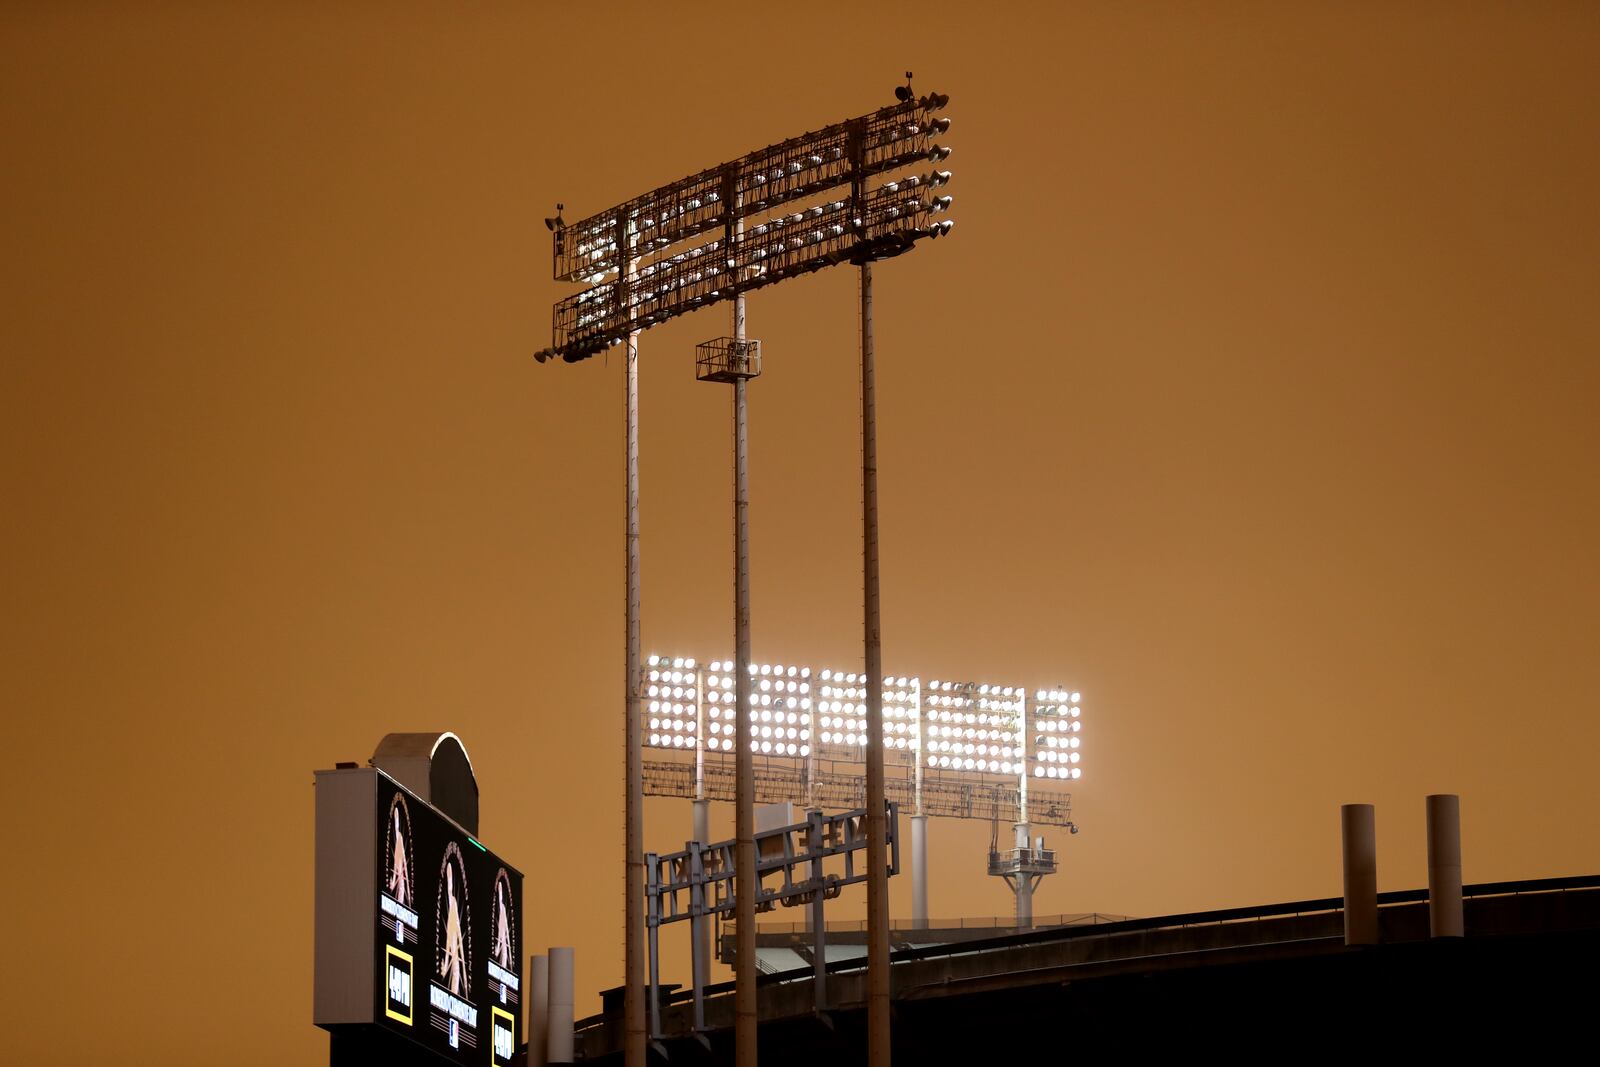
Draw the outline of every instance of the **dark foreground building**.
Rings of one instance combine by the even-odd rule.
[[[894,1063],[1067,1063],[1084,1055],[1296,1062],[1334,1058],[1385,1061],[1400,1053],[1434,1064],[1447,1057],[1480,1063],[1492,1055],[1515,1063],[1595,1059],[1600,1052],[1600,876],[1465,886],[1465,938],[1430,939],[1426,890],[1380,894],[1380,945],[1346,947],[1340,898],[1052,929],[897,950],[892,966]],[[829,964],[827,1009],[817,1010],[810,969],[764,975],[761,984],[761,1063],[835,1067],[866,1062],[861,962]],[[707,1035],[692,1035],[686,991],[665,993],[658,1053],[674,1064],[732,1063],[732,986],[714,986],[706,1003]],[[578,1024],[578,1060],[620,1065],[621,1004]]]

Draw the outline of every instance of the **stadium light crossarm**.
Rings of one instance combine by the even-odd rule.
[[[537,357],[576,363],[625,341],[630,334],[784,280],[830,266],[868,262],[907,252],[919,241],[949,234],[951,195],[935,192],[952,181],[951,170],[938,168],[952,153],[939,139],[950,130],[947,95],[936,93],[899,103],[781,142],[652,190],[571,224],[550,219],[554,279],[586,286],[554,305],[551,346]]]

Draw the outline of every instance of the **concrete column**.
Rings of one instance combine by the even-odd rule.
[[[547,1060],[547,1052],[549,1009],[549,958],[543,955],[535,955],[530,958],[528,985],[526,991],[528,1006],[528,1018],[526,1026],[528,1045],[528,1067],[545,1067]]]
[[[1376,877],[1375,811],[1371,804],[1347,804],[1341,806],[1343,861],[1344,937],[1346,945],[1373,945],[1379,942]]]
[[[1442,794],[1426,796],[1430,932],[1432,937],[1464,937],[1459,801],[1458,795]]]
[[[554,947],[549,950],[548,965],[548,1024],[546,1048],[548,1064],[571,1064],[574,1059],[574,1021],[575,975],[574,949],[567,947]]]

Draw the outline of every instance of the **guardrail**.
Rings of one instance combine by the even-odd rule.
[[[1017,929],[1014,915],[941,919],[933,918],[920,925],[910,918],[891,920],[890,931],[911,931],[934,932],[942,930],[991,929],[996,930]],[[1036,916],[1033,922],[1033,928],[1076,925],[1104,924],[1128,921],[1128,916],[1099,913],[1063,913],[1052,916]],[[757,935],[810,934],[810,927],[802,922],[790,923],[758,921]],[[866,919],[829,921],[825,924],[828,932],[866,932]],[[730,933],[734,926],[732,922],[724,922],[723,930]]]

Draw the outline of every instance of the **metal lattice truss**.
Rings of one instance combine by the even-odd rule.
[[[805,821],[756,832],[754,840],[756,856],[756,913],[770,911],[776,906],[811,905],[819,947],[825,935],[824,902],[839,895],[844,886],[869,880],[866,807],[828,815],[815,809],[807,811]],[[689,842],[683,851],[663,855],[645,853],[646,926],[649,944],[650,1032],[653,1039],[661,1036],[660,956],[659,939],[661,926],[688,919],[692,930],[703,930],[708,917],[732,917],[737,909],[737,840],[716,843]],[[701,935],[691,936],[694,1030],[705,1030]],[[893,801],[886,801],[887,875],[896,875],[900,870],[897,810]]]
[[[865,807],[830,815],[809,811],[805,822],[756,832],[758,912],[810,902],[819,890],[827,898],[836,897],[844,886],[867,880],[868,871],[856,862],[867,847]],[[736,907],[736,840],[710,844],[691,843],[684,851],[668,854],[646,853],[648,910],[647,923],[652,926],[713,914],[731,915]],[[896,805],[888,801],[887,840],[890,875],[900,871]],[[824,861],[840,859],[842,868],[832,873],[824,870]]]
[[[746,292],[831,265],[866,262],[907,252],[917,240],[949,232],[950,220],[934,218],[950,208],[951,198],[933,192],[951,179],[948,170],[918,171],[918,164],[943,162],[951,151],[934,140],[949,129],[949,119],[934,115],[948,104],[948,96],[931,94],[784,141],[657,189],[575,223],[558,225],[553,235],[553,273],[557,281],[586,283],[588,287],[554,305],[552,347],[539,355],[577,362],[624,340],[631,333]]]
[[[804,768],[767,767],[755,770],[755,802],[759,804],[792,803],[830,809],[865,806],[864,767],[845,772],[821,772],[808,781]],[[921,814],[944,817],[1020,821],[1018,786],[1004,783],[934,779],[923,782]],[[645,794],[650,796],[696,798],[696,765],[688,762],[646,759],[643,766]],[[1028,794],[1028,817],[1033,824],[1071,826],[1071,793],[1030,787]],[[698,795],[710,800],[732,802],[736,799],[733,762],[708,762],[701,770],[702,791]],[[885,781],[885,794],[903,810],[916,811],[915,782],[902,773],[888,772]]]

